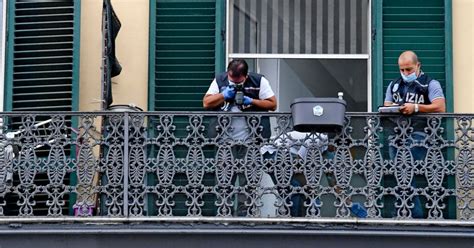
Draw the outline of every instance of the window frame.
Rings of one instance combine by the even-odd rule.
[[[2,31],[0,41],[1,50],[0,51],[0,91],[1,89],[0,96],[0,111],[4,111],[4,106],[5,80],[5,65],[6,57],[5,59],[6,53],[6,37],[7,31],[6,33],[7,24],[6,26],[7,18],[7,1],[3,0],[0,0],[2,7],[1,9],[2,13],[1,25]]]
[[[373,35],[372,42],[373,43],[371,52],[373,58],[371,63],[372,71],[372,77],[373,81],[372,83],[373,91],[371,94],[373,101],[373,108],[376,109],[377,105],[383,102],[385,93],[383,90],[383,57],[384,59],[383,50],[383,0],[378,1],[372,1],[371,8],[373,15],[371,15],[372,20],[371,22],[373,27],[372,31]],[[453,38],[452,29],[452,0],[444,0],[445,15],[444,19],[445,31],[445,76],[446,84],[445,95],[447,106],[446,112],[454,112],[453,77],[453,46],[452,42]]]
[[[231,22],[230,18],[231,14],[230,6],[233,6],[233,0],[226,0],[226,28],[225,59],[226,65],[231,59],[240,58],[258,59],[367,59],[367,111],[372,112],[372,101],[373,97],[372,92],[372,60],[371,56],[372,46],[372,3],[377,1],[368,0],[367,9],[367,31],[367,54],[270,54],[248,53],[231,53],[230,48],[231,36],[230,32]],[[261,1],[259,0],[250,0],[253,1]]]

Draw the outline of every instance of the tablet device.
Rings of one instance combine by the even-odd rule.
[[[399,105],[394,105],[396,106],[380,106],[378,109],[379,113],[399,113],[400,107]]]

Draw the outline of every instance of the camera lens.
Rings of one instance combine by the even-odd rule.
[[[238,105],[242,105],[243,103],[243,98],[244,96],[243,91],[237,91],[236,94],[235,99],[235,103]]]

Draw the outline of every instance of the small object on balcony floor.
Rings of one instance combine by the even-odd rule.
[[[350,208],[351,212],[356,216],[360,218],[366,218],[368,214],[367,211],[363,205],[359,203],[352,203],[352,206]]]
[[[93,214],[94,207],[93,206],[81,205],[76,204],[73,206],[74,212],[74,216],[92,216]]]

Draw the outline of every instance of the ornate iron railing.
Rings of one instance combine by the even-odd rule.
[[[474,219],[474,200],[473,115],[455,114],[418,115],[414,117],[368,113],[347,113],[345,127],[338,133],[292,133],[291,113],[231,113],[227,114],[208,112],[94,112],[14,113],[1,113],[2,126],[0,138],[0,215],[4,218],[43,217],[47,218],[75,216],[79,219],[85,216],[100,216],[110,218],[143,218],[159,217],[172,219],[176,217],[244,218],[331,219],[348,219],[355,216],[373,219],[451,219],[469,221]],[[267,136],[262,124],[269,118],[271,123],[271,136]],[[233,127],[238,122],[243,128]]]

